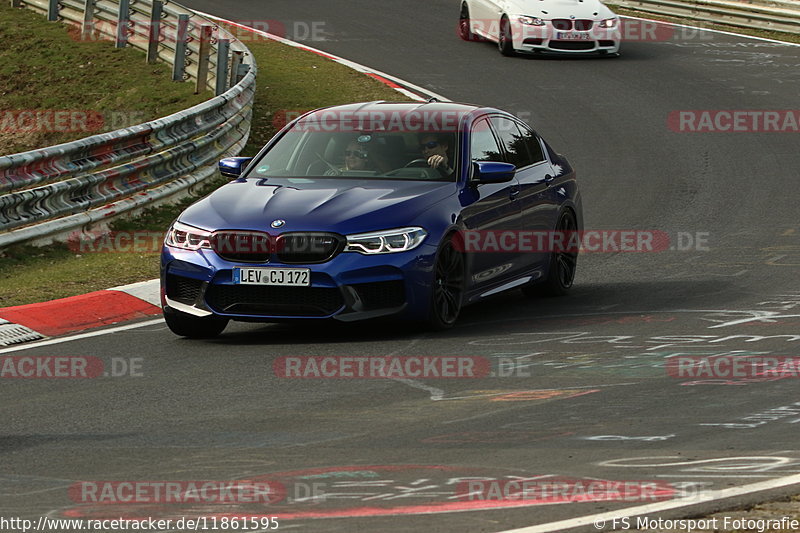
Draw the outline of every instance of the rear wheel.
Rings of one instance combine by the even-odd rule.
[[[513,47],[513,41],[510,20],[504,15],[499,23],[498,48],[501,54],[505,56],[511,56],[515,55],[515,51]]]
[[[549,271],[545,281],[523,287],[523,293],[527,296],[561,296],[566,294],[572,286],[576,272],[578,251],[570,246],[571,239],[577,229],[577,223],[574,215],[570,210],[566,210],[561,215],[556,227],[556,233],[561,233],[563,236],[561,249],[550,251]]]
[[[434,270],[434,278],[428,324],[433,329],[446,329],[453,326],[457,319],[461,309],[464,290],[464,255],[458,251],[454,245],[452,236],[448,236],[438,250]]]
[[[169,329],[177,335],[189,338],[212,338],[217,336],[224,330],[228,323],[228,319],[213,317],[199,317],[170,309],[164,309],[164,318]]]

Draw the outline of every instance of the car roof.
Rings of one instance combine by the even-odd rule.
[[[304,122],[319,122],[323,123],[329,120],[332,113],[344,119],[347,115],[354,116],[381,116],[380,120],[391,120],[392,115],[407,116],[412,113],[422,117],[424,123],[426,116],[439,117],[458,117],[457,122],[465,119],[468,123],[485,114],[503,114],[512,118],[513,115],[505,111],[493,108],[464,103],[447,101],[443,102],[431,98],[431,101],[423,102],[416,101],[404,102],[376,101],[347,104],[313,110],[297,118],[293,123]]]
[[[351,112],[380,112],[389,113],[396,112],[407,113],[413,111],[438,112],[446,111],[449,112],[458,112],[466,114],[481,108],[475,105],[455,102],[442,102],[435,100],[427,102],[400,102],[378,101],[355,103],[329,107],[312,111],[307,116],[326,111]]]

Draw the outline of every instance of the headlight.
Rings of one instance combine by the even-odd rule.
[[[545,21],[541,19],[536,17],[526,16],[518,16],[517,21],[524,25],[541,26],[545,26]]]
[[[201,248],[211,249],[210,237],[211,232],[199,229],[176,221],[168,231],[165,240],[165,244],[169,246],[186,250],[197,250]]]
[[[419,227],[409,227],[377,232],[347,235],[347,243],[344,249],[345,252],[356,252],[367,255],[400,252],[407,251],[415,248],[421,244],[427,235],[426,231]]]
[[[617,23],[617,18],[608,18],[610,19],[605,19],[600,22],[600,27],[605,28],[612,28],[616,27]]]

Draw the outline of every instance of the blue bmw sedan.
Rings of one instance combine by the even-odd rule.
[[[220,171],[232,180],[185,210],[168,230],[161,258],[162,307],[167,325],[177,335],[199,338],[219,335],[230,320],[265,322],[330,319],[349,322],[391,315],[441,329],[454,325],[462,307],[503,291],[520,288],[527,294],[562,295],[573,285],[578,249],[563,245],[564,237],[583,228],[581,201],[573,168],[526,123],[499,109],[433,101],[426,103],[371,102],[321,109],[305,114],[284,127],[254,158],[229,158],[220,162]]]

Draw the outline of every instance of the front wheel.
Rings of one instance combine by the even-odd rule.
[[[464,256],[454,245],[452,236],[448,236],[437,252],[434,270],[432,293],[428,324],[431,328],[437,330],[446,329],[453,326],[457,319],[461,309],[464,290],[465,273]]]
[[[461,8],[460,17],[459,16],[458,34],[461,39],[467,41],[478,41],[482,40],[479,36],[471,31],[471,23],[469,14],[469,10],[466,4],[463,4]]]
[[[505,56],[515,56],[515,51],[513,45],[513,40],[510,21],[504,15],[500,22],[498,40],[498,48],[501,54]]]
[[[578,251],[572,245],[577,226],[575,215],[571,211],[567,210],[560,215],[555,232],[563,235],[559,249],[551,251],[547,278],[542,282],[523,287],[523,293],[527,296],[561,296],[567,294],[573,283],[576,272]]]
[[[199,317],[170,309],[164,309],[164,318],[167,325],[172,332],[180,336],[199,339],[216,337],[224,330],[228,323],[228,319],[213,317]]]

